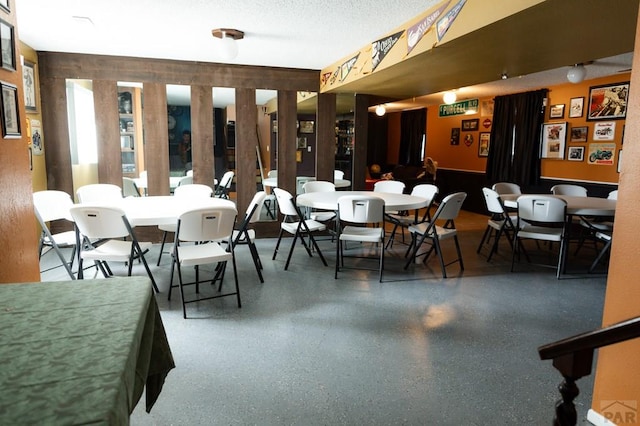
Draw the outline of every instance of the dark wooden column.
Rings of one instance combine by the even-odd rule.
[[[118,102],[117,82],[110,80],[93,80],[93,91],[97,145],[98,161],[98,181],[101,183],[108,183],[117,185],[122,187],[122,166],[119,123]]]
[[[278,139],[278,187],[284,189],[295,196],[297,167],[296,160],[296,140],[297,130],[296,126],[297,114],[297,95],[296,91],[285,90],[279,90],[277,95],[278,111],[277,117],[278,131],[277,135]]]
[[[212,90],[211,86],[199,85],[193,85],[191,88],[191,121],[192,143],[192,159],[194,178],[194,183],[205,184],[214,188],[214,178],[215,174],[214,165],[214,152],[213,105]]]
[[[46,154],[47,185],[48,189],[65,191],[75,198],[70,150],[70,144],[67,109],[66,78],[46,78],[41,76],[40,83],[42,112],[43,138]]]
[[[170,191],[169,184],[169,155],[167,109],[166,90],[165,84],[159,83],[143,83],[143,114],[145,146],[145,163],[147,168],[148,184],[148,195],[169,195]]]
[[[354,148],[352,156],[352,188],[355,190],[366,190],[366,185],[365,181],[367,162],[367,150],[368,128],[368,116],[369,96],[359,94],[355,96],[354,123]]]
[[[236,167],[236,192],[238,213],[238,217],[241,218],[250,202],[256,192],[256,166],[257,160],[256,147],[258,146],[257,131],[257,117],[256,94],[255,89],[236,89],[235,93],[236,103],[236,125],[235,129],[236,141],[235,151]]]
[[[335,164],[336,134],[335,130],[336,112],[336,94],[318,94],[317,98],[316,131],[317,138],[316,145],[316,179],[333,182]]]

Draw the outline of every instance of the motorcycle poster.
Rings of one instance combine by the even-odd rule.
[[[595,165],[613,165],[613,154],[616,149],[616,143],[590,143],[588,147],[588,153],[587,158],[588,164]]]
[[[593,138],[594,141],[602,141],[606,140],[609,141],[614,140],[615,134],[615,122],[611,121],[607,121],[605,122],[601,122],[595,123],[594,127]]]
[[[627,100],[629,89],[629,82],[624,82],[611,85],[595,86],[590,88],[589,102],[587,119],[588,121],[599,120],[624,119],[626,115]]]

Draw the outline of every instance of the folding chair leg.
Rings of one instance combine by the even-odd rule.
[[[163,235],[160,249],[157,262],[157,266],[160,266],[161,259],[162,257],[163,251],[165,244],[167,235],[167,231],[163,231]]]

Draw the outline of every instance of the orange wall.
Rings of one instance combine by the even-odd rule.
[[[555,122],[566,121],[568,125],[567,134],[573,126],[588,126],[588,143],[570,143],[567,139],[564,160],[542,159],[542,177],[612,183],[618,183],[617,163],[619,150],[622,146],[622,135],[626,120],[614,120],[616,125],[614,142],[616,146],[613,166],[589,165],[586,160],[589,143],[593,142],[594,122],[586,120],[586,110],[588,106],[589,87],[594,86],[629,81],[631,74],[626,73],[615,76],[585,81],[579,84],[570,83],[549,87],[548,105],[565,104],[565,113],[562,119],[549,119],[549,106],[545,112],[545,122]],[[450,117],[438,117],[439,107],[435,105],[429,107],[427,113],[427,155],[438,161],[439,168],[473,171],[483,173],[486,168],[486,157],[478,157],[478,143],[480,132],[491,132],[491,125],[485,127],[484,123],[487,119],[492,120],[493,116],[485,116],[479,111],[475,114]],[[389,114],[389,145],[388,163],[396,163],[400,136],[400,113]],[[452,128],[461,128],[462,120],[479,119],[479,131],[460,132],[460,145],[451,145],[450,141]],[[584,112],[582,118],[568,118],[570,100],[575,97],[584,97]],[[585,160],[581,162],[567,161],[566,147],[570,146],[585,146]],[[471,135],[473,142],[469,147],[464,144],[465,135]],[[491,100],[491,98],[480,99],[480,104],[484,100]]]

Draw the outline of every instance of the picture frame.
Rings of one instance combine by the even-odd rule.
[[[35,64],[31,62],[25,60],[23,67],[23,79],[24,93],[25,109],[28,111],[37,112],[37,94],[36,89],[37,91]]]
[[[610,141],[614,140],[615,136],[615,131],[616,123],[613,121],[606,121],[600,122],[594,124],[593,136],[592,137],[594,141]]]
[[[585,147],[583,146],[569,146],[568,149],[567,156],[569,161],[584,161],[584,157]]]
[[[302,161],[302,150],[296,150],[296,161],[297,163],[301,163]]]
[[[10,13],[10,7],[9,0],[0,0],[0,8],[7,12],[8,13]]]
[[[0,20],[0,66],[5,69],[15,71],[16,69],[15,46],[14,26],[1,19]]]
[[[591,86],[589,93],[589,101],[587,111],[587,121],[626,119],[627,100],[629,89],[629,81],[605,85]]]
[[[4,82],[0,82],[1,91],[0,91],[2,110],[2,130],[4,139],[21,138],[21,133],[20,120],[18,106],[18,95],[17,86]]]
[[[572,143],[586,143],[588,139],[588,127],[586,126],[581,126],[577,127],[572,127],[570,133],[570,137],[569,141]]]
[[[595,165],[612,166],[614,163],[614,157],[616,149],[616,143],[590,143],[588,146],[588,152],[587,163],[591,165]]]
[[[569,118],[579,118],[583,116],[584,110],[584,97],[576,97],[570,99],[569,114]]]
[[[451,133],[450,144],[453,145],[459,145],[460,141],[460,128],[453,128],[451,129]]]
[[[541,158],[548,159],[563,159],[564,157],[565,148],[567,133],[567,122],[556,122],[552,123],[543,123],[541,134]]]
[[[551,105],[549,111],[549,118],[551,119],[555,119],[564,118],[564,116],[565,104],[557,104],[555,105]]]
[[[488,157],[490,146],[490,135],[492,135],[488,132],[482,132],[479,134],[478,155],[480,157]]]
[[[477,131],[479,128],[479,119],[475,118],[477,119],[462,120],[461,127],[462,131]]]
[[[307,147],[307,138],[305,137],[298,137],[297,140],[297,149],[306,149]]]
[[[314,132],[314,121],[300,121],[300,125],[299,130],[300,128],[300,133],[309,134],[315,133]]]

